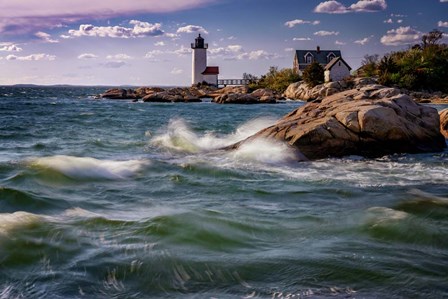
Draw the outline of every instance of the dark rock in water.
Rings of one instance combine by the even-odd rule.
[[[114,99],[137,99],[139,98],[135,91],[131,89],[125,90],[127,89],[123,89],[113,88],[115,89],[110,89],[108,90],[104,93],[100,95],[101,98]]]
[[[259,99],[253,96],[248,94],[232,93],[230,94],[224,94],[217,97],[212,100],[212,102],[220,104],[255,104],[259,103]]]
[[[185,88],[174,88],[159,92],[155,92],[147,95],[143,97],[143,102],[156,102],[161,103],[166,102],[164,103],[175,102],[201,102],[200,98],[192,93],[189,89]]]
[[[262,130],[245,140],[227,148],[228,149],[235,149],[245,143],[258,139],[272,139],[285,142],[296,148],[308,159],[318,159],[330,157],[338,157],[350,155],[358,155],[368,157],[377,157],[389,154],[400,153],[440,152],[446,147],[445,139],[440,132],[439,116],[436,109],[415,103],[411,97],[400,93],[398,89],[384,87],[377,85],[367,85],[361,88],[345,91],[325,98],[319,103],[310,103],[290,113],[281,119],[274,125]]]
[[[448,139],[448,109],[445,109],[441,111],[439,115],[440,115],[440,129],[442,134]]]

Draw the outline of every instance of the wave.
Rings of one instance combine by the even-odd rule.
[[[89,180],[87,179],[119,180],[126,179],[134,176],[150,163],[148,160],[128,160],[124,161],[106,160],[100,160],[88,157],[76,157],[70,156],[58,155],[56,156],[46,157],[33,159],[30,164],[34,168],[45,171],[52,171],[63,175],[72,179]]]
[[[18,211],[20,212],[8,213],[0,213],[0,235],[8,235],[16,229],[25,228],[34,224],[41,222],[43,218],[42,216],[26,212]]]
[[[207,132],[201,136],[194,132],[183,119],[171,119],[165,132],[156,136],[151,140],[151,144],[164,148],[180,152],[191,153],[196,153],[219,149],[245,139],[262,129],[273,124],[276,120],[272,118],[258,118],[245,123],[237,128],[233,133],[222,136],[218,136],[213,132]]]

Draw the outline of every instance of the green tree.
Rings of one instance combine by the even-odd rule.
[[[260,88],[266,88],[271,89],[280,93],[284,92],[289,85],[300,80],[300,76],[295,73],[292,69],[286,68],[279,70],[278,67],[271,66],[266,74],[261,76],[259,80],[255,80],[249,84],[250,89],[253,90]],[[243,74],[243,78],[245,76],[249,79],[254,77],[258,79],[258,78],[252,75],[248,74]]]
[[[362,61],[361,62],[360,76],[369,77],[376,76],[377,74],[377,65],[379,60],[379,56],[378,54],[375,54],[371,55],[365,55]]]
[[[314,61],[314,62],[307,66],[304,71],[303,74],[303,80],[311,87],[313,87],[324,82],[324,70],[323,68],[318,62]]]

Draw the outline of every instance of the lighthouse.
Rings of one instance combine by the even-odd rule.
[[[218,82],[219,67],[214,66],[212,67],[207,67],[207,54],[208,44],[205,43],[204,38],[201,37],[201,34],[199,34],[194,43],[191,44],[192,52],[192,85],[205,82],[208,84],[217,86]]]

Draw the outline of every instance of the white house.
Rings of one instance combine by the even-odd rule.
[[[337,57],[333,59],[326,65],[324,75],[325,73],[325,82],[338,81],[339,81],[350,76],[351,67],[341,58],[343,57]]]
[[[192,53],[192,85],[205,82],[208,84],[217,86],[218,84],[219,67],[215,66],[207,66],[207,54],[208,44],[204,43],[204,40],[199,33],[199,36],[195,39],[195,43],[191,43]]]

